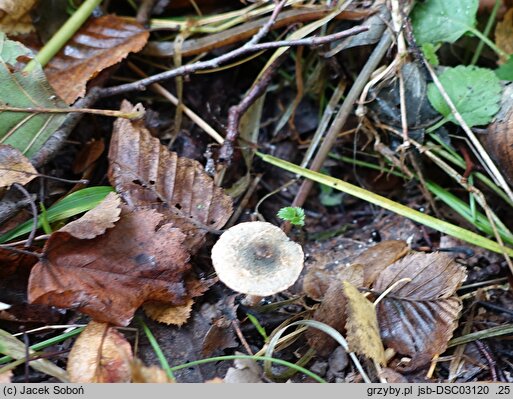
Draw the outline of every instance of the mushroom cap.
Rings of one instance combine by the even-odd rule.
[[[274,294],[289,288],[298,278],[303,267],[304,259],[304,254],[300,245],[290,240],[280,228],[270,223],[257,221],[241,223],[232,227],[223,233],[212,249],[212,262],[220,280],[230,288],[235,291],[242,293],[259,296],[266,296]]]

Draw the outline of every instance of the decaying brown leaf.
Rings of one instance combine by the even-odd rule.
[[[350,351],[366,356],[382,364],[385,364],[385,355],[383,345],[381,341],[376,312],[372,303],[364,296],[359,292],[357,288],[347,281],[342,282],[346,306],[347,320],[345,328],[347,332],[347,339]]]
[[[168,223],[158,227],[163,217],[153,210],[142,210],[128,213],[122,216],[115,226],[103,235],[90,240],[79,240],[66,233],[54,232],[44,247],[45,257],[33,267],[29,280],[28,298],[31,303],[47,304],[63,308],[73,308],[88,314],[98,321],[124,326],[128,325],[136,309],[145,301],[156,301],[179,305],[184,304],[189,297],[184,280],[185,274],[189,269],[189,254],[182,244],[186,236]]]
[[[235,367],[230,367],[227,372],[224,378],[224,383],[261,383],[263,382],[262,378],[263,372],[260,366],[255,360],[251,359],[237,359],[233,361]],[[243,353],[237,352],[235,354],[241,354]]]
[[[173,381],[167,376],[166,372],[159,367],[154,365],[149,367],[145,366],[142,361],[136,358],[131,364],[132,374],[132,383],[172,383]]]
[[[148,40],[149,34],[140,24],[112,15],[109,15],[90,19],[73,37],[45,69],[49,82],[61,98],[68,103],[72,103],[78,98],[84,95],[87,82],[104,69],[121,61],[131,52],[136,52],[142,49]]]
[[[76,340],[69,354],[67,366],[70,382],[77,383],[121,383],[130,382],[132,377],[131,365],[133,356],[130,344],[126,341],[125,337],[114,328],[105,323],[99,323],[92,321],[88,325]]]
[[[352,263],[364,265],[364,277],[363,286],[368,287],[372,284],[380,273],[393,263],[408,253],[408,246],[406,242],[401,240],[390,240],[386,241],[383,241],[366,250],[354,259]]]
[[[344,294],[342,281],[347,281],[356,286],[362,286],[364,277],[363,265],[355,265],[348,266],[341,270],[337,276],[330,285],[319,307],[315,312],[313,318],[318,321],[322,322],[331,326],[341,333],[345,333],[346,317],[346,298]],[[308,329],[306,335],[310,346],[322,355],[328,355],[338,345],[336,341],[321,331],[316,329]]]
[[[113,193],[109,193],[102,202],[92,209],[84,214],[82,217],[75,221],[69,223],[59,230],[61,232],[65,232],[78,239],[91,239],[97,236],[104,234],[107,229],[114,227],[115,222],[119,221],[121,210],[121,200],[118,194]]]
[[[11,379],[12,375],[13,375],[11,370],[8,370],[8,371],[1,373],[0,374],[0,384],[4,384],[12,382],[11,381]]]
[[[192,251],[196,249],[208,229],[219,229],[226,223],[232,212],[232,201],[204,170],[199,162],[186,158],[178,157],[176,153],[171,152],[149,133],[141,121],[131,121],[119,118],[115,123],[109,153],[109,180],[128,205],[134,207],[150,207],[165,215],[167,221],[172,221],[175,227],[180,228],[187,236],[186,246]],[[136,109],[125,100],[120,109],[127,111]]]
[[[306,243],[305,247],[305,251],[308,255],[305,261],[304,274],[302,281],[302,290],[299,294],[304,293],[314,300],[318,301],[322,300],[330,285],[337,277],[337,273],[347,273],[346,267],[353,263],[354,258],[369,248],[365,246],[362,246],[361,242],[341,237],[336,237],[332,239],[320,242],[314,242]]]
[[[36,170],[27,158],[17,149],[9,145],[0,144],[0,187],[10,187],[14,182],[23,185],[29,182],[35,178],[37,174]]]
[[[457,264],[450,255],[442,253],[416,253],[407,256],[385,269],[378,277],[373,287],[373,291],[382,292],[401,280],[409,277],[410,282],[402,281],[388,293],[377,306],[377,314],[383,343],[397,352],[412,358],[409,369],[414,369],[426,364],[430,361],[435,354],[440,354],[444,352],[457,324],[457,319],[462,306],[460,299],[454,294],[465,278],[466,273],[465,269]]]
[[[510,8],[505,14],[503,20],[497,23],[495,30],[495,41],[498,47],[502,50],[508,54],[513,54],[513,44],[511,39],[513,35],[513,8]],[[500,61],[505,62],[506,60],[503,56]]]
[[[184,305],[171,305],[155,302],[148,302],[143,305],[143,309],[147,316],[154,320],[164,324],[182,326],[190,316],[194,302],[192,299],[188,299]]]
[[[31,18],[29,14],[30,10],[33,8],[37,1],[38,0],[0,0],[0,31],[9,34],[15,34],[28,33],[34,29]]]

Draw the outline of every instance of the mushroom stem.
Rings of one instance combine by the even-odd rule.
[[[241,301],[242,305],[250,307],[254,307],[257,306],[264,297],[255,295],[251,295],[247,294],[249,295],[245,295]]]

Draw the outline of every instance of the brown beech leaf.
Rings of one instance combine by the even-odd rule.
[[[142,49],[148,40],[149,34],[140,24],[112,15],[108,15],[97,18],[89,19],[49,64],[45,69],[46,74],[50,83],[60,97],[69,104],[73,103],[77,98],[82,97],[85,93],[87,82],[103,70],[121,61],[131,52],[137,52]]]
[[[364,296],[359,292],[357,288],[347,281],[342,282],[346,306],[347,321],[345,326],[347,333],[347,339],[350,351],[366,356],[382,364],[385,364],[385,355],[383,345],[381,341],[376,313],[373,304]]]
[[[140,210],[123,215],[114,227],[102,235],[90,240],[79,240],[66,233],[54,232],[44,247],[45,257],[35,265],[31,272],[29,280],[28,297],[30,302],[51,305],[63,308],[74,308],[87,314],[97,321],[110,323],[124,326],[128,325],[136,309],[145,301],[156,301],[182,305],[188,299],[184,276],[190,267],[188,263],[189,255],[183,244],[185,235],[169,224],[158,227],[163,217],[153,210]]]
[[[315,312],[313,318],[318,321],[322,322],[329,325],[344,334],[346,322],[346,298],[344,294],[342,281],[347,281],[356,286],[362,286],[364,277],[364,273],[363,266],[355,264],[343,268],[332,281],[319,307]],[[327,355],[334,350],[338,344],[334,339],[317,329],[308,329],[306,335],[310,346],[315,349],[322,355]]]
[[[37,174],[36,170],[27,158],[17,149],[9,145],[4,145],[0,144],[0,187],[10,187],[14,182],[23,185],[29,182],[35,178]]]
[[[399,282],[377,305],[377,312],[381,335],[385,346],[392,347],[396,352],[413,358],[407,369],[415,369],[429,363],[434,355],[443,353],[447,347],[447,343],[453,334],[462,305],[460,299],[454,294],[467,275],[465,269],[457,264],[450,255],[442,253],[416,253],[408,255],[387,268],[378,277],[373,287],[373,291],[382,292],[401,280],[407,278],[412,280]]]
[[[226,223],[232,212],[232,201],[204,170],[200,163],[191,159],[178,157],[176,153],[171,152],[149,133],[141,121],[131,121],[119,118],[115,123],[109,151],[109,180],[128,205],[135,207],[150,207],[156,209],[177,227],[187,234],[188,239],[186,243],[191,250],[198,246],[201,238],[208,229],[219,229]],[[136,110],[131,104],[124,100],[121,108],[123,111]]]
[[[78,239],[91,239],[99,235],[104,234],[107,229],[114,227],[115,222],[119,221],[121,210],[121,200],[119,195],[111,192],[107,195],[103,201],[94,208],[87,212],[81,217],[79,219],[69,223],[59,230],[61,232],[65,232]]]
[[[383,270],[406,254],[408,251],[408,246],[406,242],[401,240],[389,240],[387,241],[383,241],[366,250],[353,260],[353,264],[360,264],[364,266],[364,279],[363,286],[368,287],[371,285]]]
[[[131,347],[123,335],[114,328],[105,323],[99,323],[91,321],[77,339],[74,344],[69,354],[67,366],[70,382],[75,383],[123,383],[130,382],[132,374],[131,365],[133,357]]]

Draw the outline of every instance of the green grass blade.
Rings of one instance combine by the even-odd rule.
[[[108,193],[113,191],[113,188],[109,186],[100,186],[82,189],[69,195],[48,209],[46,213],[46,219],[48,223],[51,223],[68,218],[89,210],[95,207],[105,198]],[[11,230],[0,237],[0,244],[8,241],[30,232],[33,226],[32,219]],[[38,222],[38,229],[42,226],[43,219],[39,215]]]
[[[256,154],[266,162],[291,172],[346,193],[376,205],[429,227],[467,242],[498,253],[506,253],[508,256],[513,257],[513,249],[509,247],[501,247],[497,242],[460,227],[412,209],[406,206],[344,181],[309,170],[275,157],[257,152]]]
[[[267,361],[286,366],[294,369],[310,377],[316,381],[321,383],[325,383],[327,382],[316,374],[302,367],[290,362],[270,357],[264,356],[235,355],[234,355],[229,355],[225,356],[221,356],[198,360],[172,367],[171,370],[176,371],[181,369],[203,364],[227,360],[245,359],[249,359],[257,361]]]

